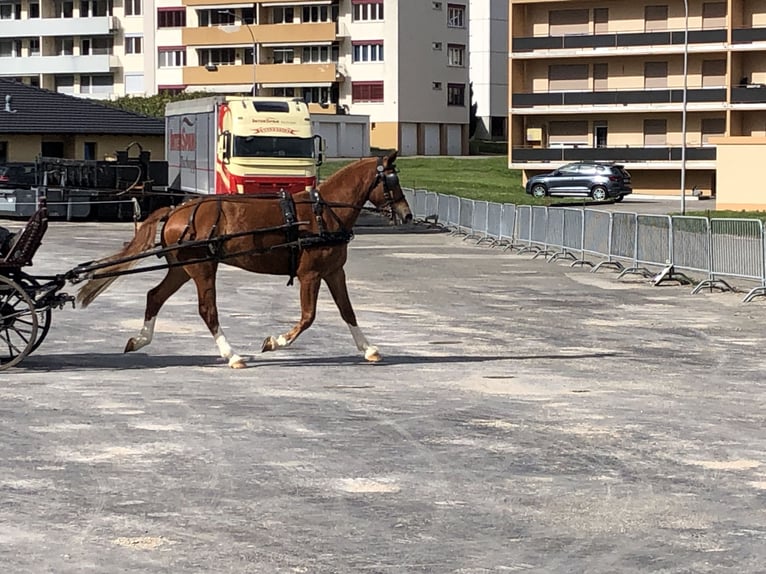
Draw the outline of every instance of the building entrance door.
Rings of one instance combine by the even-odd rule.
[[[608,129],[606,123],[598,123],[594,125],[594,144],[593,144],[595,148],[607,148],[607,139]]]

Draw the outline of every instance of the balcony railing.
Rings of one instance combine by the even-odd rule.
[[[655,32],[636,32],[605,34],[553,36],[521,37],[513,38],[512,49],[513,53],[532,52],[538,50],[574,49],[593,48],[613,48],[643,46],[660,46],[664,45],[683,46],[685,34],[683,30]],[[723,43],[727,41],[727,29],[716,29],[714,30],[690,30],[688,34],[688,44]]]
[[[646,104],[683,103],[683,89],[668,89],[666,90],[631,90],[609,91],[567,92],[517,93],[512,94],[512,108],[529,108],[537,106],[561,106]],[[687,89],[687,102],[726,102],[726,88],[721,88]]]
[[[742,44],[762,41],[766,41],[766,28],[745,28],[741,29],[732,29],[732,44]]]
[[[731,103],[766,103],[766,86],[759,84],[753,84],[753,85],[737,87],[732,88],[731,97]]]
[[[681,161],[682,147],[611,147],[603,148],[581,147],[532,148],[526,147],[514,147],[511,151],[511,159],[512,163],[541,162],[598,161],[633,162],[656,162]],[[686,147],[686,159],[692,161],[714,161],[716,157],[716,147]]]

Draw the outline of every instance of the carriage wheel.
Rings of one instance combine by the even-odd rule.
[[[0,276],[0,370],[9,368],[17,364],[32,351],[37,341],[38,317],[34,302],[21,286],[8,278]]]
[[[41,309],[37,307],[37,302],[34,307],[37,309],[37,319],[38,323],[36,339],[29,353],[33,352],[41,345],[48,333],[50,326],[52,314],[52,310],[50,306],[45,307]],[[40,282],[33,277],[25,274],[18,278],[18,283],[24,288],[27,293],[40,287]]]

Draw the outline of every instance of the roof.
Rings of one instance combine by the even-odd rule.
[[[95,100],[76,97],[30,86],[13,80],[0,78],[0,133],[31,134],[114,134],[137,135],[164,135],[165,131],[164,119],[146,116],[108,106]]]

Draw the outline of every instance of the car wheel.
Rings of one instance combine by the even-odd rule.
[[[625,196],[623,195],[621,195],[616,197],[615,196],[614,201],[617,203],[622,202]]]
[[[536,184],[532,187],[531,192],[532,196],[537,199],[541,199],[545,197],[547,193],[546,187],[542,184]]]
[[[595,186],[591,192],[591,196],[593,200],[598,201],[603,201],[607,199],[607,189],[603,186]]]

